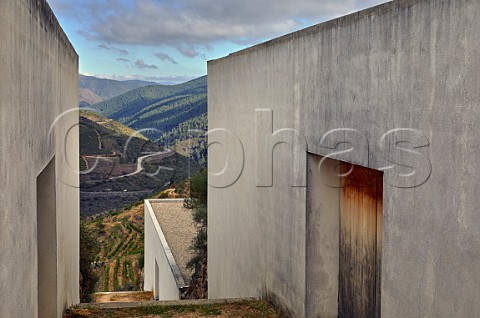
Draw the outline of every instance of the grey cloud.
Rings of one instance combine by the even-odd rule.
[[[162,52],[158,52],[153,54],[159,59],[163,61],[165,60],[170,62],[174,64],[179,64],[176,61],[171,58],[168,54]]]
[[[152,64],[152,65],[145,64],[144,60],[140,59],[138,59],[134,64],[134,66],[140,69],[158,69],[158,67],[157,66]]]
[[[74,1],[70,0],[46,0],[52,8],[56,14],[61,14],[62,17],[66,18],[75,19],[81,22],[86,22],[100,19],[104,16],[112,11],[112,8],[120,8],[121,4],[121,0],[78,0]]]
[[[223,0],[176,0],[174,5],[169,1],[147,0],[133,0],[129,2],[117,0],[78,0],[72,4],[71,0],[50,0],[58,9],[68,13],[71,17],[86,25],[80,33],[86,37],[107,43],[161,46],[166,45],[178,48],[179,44],[183,48],[203,48],[220,41],[250,44],[287,33],[300,28],[384,2],[385,0],[268,0],[227,1]]]
[[[125,58],[117,58],[116,60],[120,62],[130,62],[130,60]]]
[[[109,46],[105,44],[101,43],[103,44],[99,44],[98,47],[100,49],[102,49],[115,52],[123,56],[129,55],[129,53],[128,51],[124,49],[120,49],[115,47]]]
[[[205,55],[204,54],[200,54],[193,46],[185,47],[180,45],[176,47],[179,52],[184,56],[192,58],[199,56],[201,56],[205,59]]]
[[[149,45],[156,46],[166,45],[176,47],[180,45],[187,47],[204,47],[219,41],[225,41],[249,44],[284,34],[307,25],[313,24],[367,7],[381,3],[387,0],[346,0],[342,1],[334,0],[252,0],[236,1],[214,0],[177,0],[173,6],[170,1],[146,0],[134,0],[129,3],[117,0],[105,0],[101,1],[85,0],[78,0],[76,6],[77,10],[71,15],[80,21],[94,21],[89,24],[81,34],[107,43]],[[54,0],[55,4],[61,9],[66,0]],[[89,13],[89,18],[80,20]]]

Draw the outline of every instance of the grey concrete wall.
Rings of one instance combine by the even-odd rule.
[[[78,105],[77,85],[78,81],[78,56],[63,32],[45,0],[4,0],[0,7],[0,177],[0,223],[2,227],[0,234],[0,297],[2,304],[0,308],[0,317],[38,317],[37,275],[37,177],[50,161],[55,157],[57,229],[57,317],[61,317],[64,308],[79,302],[79,234],[78,149],[78,111],[71,112],[58,121],[49,135],[49,130],[58,115]]]
[[[306,316],[315,317],[334,318],[338,317],[338,306],[340,241],[339,237],[340,229],[340,178],[333,174],[327,173],[335,170],[339,162],[331,159],[326,159],[325,163],[320,164],[323,157],[309,154],[308,159],[308,179],[307,190],[306,221],[307,225],[306,234],[307,239],[306,246]]]
[[[144,290],[154,292],[155,299],[162,300],[179,300],[181,296],[181,288],[185,287],[183,279],[174,259],[172,254],[150,202],[158,203],[172,200],[167,199],[163,200],[145,200],[144,214],[145,224],[145,244],[144,281]],[[156,268],[158,265],[158,271]]]
[[[209,187],[209,297],[273,296],[298,317],[305,316],[316,295],[311,294],[306,282],[312,273],[308,262],[306,188],[290,188],[291,160],[287,146],[281,145],[275,151],[273,188],[256,188],[256,161],[255,108],[273,109],[273,129],[294,128],[306,138],[309,153],[328,155],[331,151],[322,136],[333,128],[356,128],[364,137],[346,133],[332,141],[353,141],[357,149],[335,158],[378,169],[394,164],[398,169],[400,164],[416,168],[415,178],[403,178],[390,171],[385,171],[383,215],[382,317],[466,317],[479,315],[480,305],[476,295],[480,294],[480,222],[477,172],[480,168],[479,125],[480,75],[480,3],[476,0],[403,0],[389,3],[300,31],[239,52],[222,59],[209,62],[209,129],[227,128],[242,140],[245,157],[243,172],[237,182],[226,188]],[[400,151],[394,138],[382,140],[384,134],[394,128],[415,129],[419,132],[405,132],[411,143],[403,146],[417,154]],[[209,148],[209,170],[218,173],[225,167],[225,148],[215,145]],[[418,184],[430,170],[425,157],[431,161],[431,175],[427,182],[417,187],[403,188]],[[368,153],[357,148],[362,144],[370,144]],[[425,144],[425,138],[429,141],[428,147],[414,148]],[[400,172],[412,171],[403,167]],[[212,133],[210,142],[216,141]]]

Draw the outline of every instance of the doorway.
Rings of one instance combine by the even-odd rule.
[[[42,172],[37,176],[37,258],[38,308],[38,317],[43,318],[57,317],[57,245],[56,212],[56,186],[55,163],[55,158],[53,158]]]
[[[380,308],[382,223],[383,173],[379,171],[342,162],[341,167],[342,174],[347,175],[341,178],[340,199],[340,212],[339,289],[338,316],[342,318],[363,318],[380,317]]]
[[[155,300],[159,300],[159,282],[160,278],[159,277],[159,268],[157,260],[155,258],[155,283],[154,294]]]

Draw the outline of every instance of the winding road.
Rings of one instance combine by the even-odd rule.
[[[136,171],[133,172],[125,175],[109,178],[109,180],[132,176],[137,174],[143,171],[143,161],[148,158],[161,155],[167,155],[173,152],[174,151],[170,149],[166,149],[165,151],[153,153],[139,157],[137,159],[137,167]],[[168,167],[162,166],[158,166],[158,169],[173,171],[175,169]]]

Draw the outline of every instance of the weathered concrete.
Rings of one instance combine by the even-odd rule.
[[[339,213],[340,203],[339,178],[332,174],[328,174],[324,171],[333,171],[339,162],[328,158],[325,164],[325,170],[318,169],[322,157],[308,154],[308,174],[306,220],[307,227],[306,232],[306,316],[315,317],[338,317],[339,257],[339,249],[340,217]]]
[[[466,317],[479,315],[480,304],[477,300],[480,290],[480,197],[476,194],[479,183],[474,174],[480,170],[479,123],[480,79],[480,3],[476,0],[399,0],[315,26],[253,47],[209,63],[209,129],[224,128],[236,134],[242,143],[245,155],[243,173],[231,187],[223,188],[209,187],[209,298],[227,297],[272,296],[298,317],[316,317],[320,309],[318,296],[323,293],[334,294],[335,268],[324,278],[317,277],[310,239],[318,239],[320,249],[324,233],[317,233],[308,220],[322,221],[326,216],[309,214],[307,188],[290,186],[299,175],[289,156],[290,148],[280,145],[275,150],[273,170],[274,182],[272,187],[256,187],[257,178],[256,161],[257,144],[270,145],[256,135],[255,108],[273,109],[273,130],[291,127],[305,137],[310,154],[329,155],[337,142],[346,141],[355,144],[355,150],[334,158],[378,169],[394,164],[404,174],[412,170],[399,165],[416,167],[415,177],[403,177],[386,170],[384,184],[381,306],[383,317]],[[209,148],[209,170],[218,173],[225,167],[225,148],[215,145]],[[322,140],[324,133],[337,128],[355,128],[361,133],[347,132]],[[393,128],[417,129],[417,132],[405,131],[382,141],[382,136]],[[241,153],[230,154],[228,169],[235,169]],[[418,153],[414,154],[399,150],[398,140],[410,141],[405,147]],[[312,293],[311,283],[330,288]],[[421,184],[430,171],[430,165],[423,158],[430,158],[431,175],[427,182]],[[306,154],[295,153],[296,164]],[[368,152],[358,146],[369,144]],[[209,142],[218,141],[213,133]],[[228,181],[211,176],[211,180]]]
[[[0,233],[0,317],[38,317],[38,260],[42,258],[37,251],[37,218],[42,221],[43,213],[37,214],[37,194],[37,177],[54,158],[56,224],[50,228],[57,231],[52,237],[56,240],[56,252],[48,255],[57,255],[56,268],[44,269],[56,274],[56,295],[48,295],[57,299],[52,302],[56,307],[52,316],[61,317],[64,308],[79,302],[79,201],[78,156],[78,112],[73,112],[59,120],[49,136],[49,131],[56,117],[65,111],[78,106],[78,56],[66,37],[45,0],[4,0],[0,6],[0,198],[1,205],[0,220],[2,227]],[[38,192],[41,196],[42,188]]]

